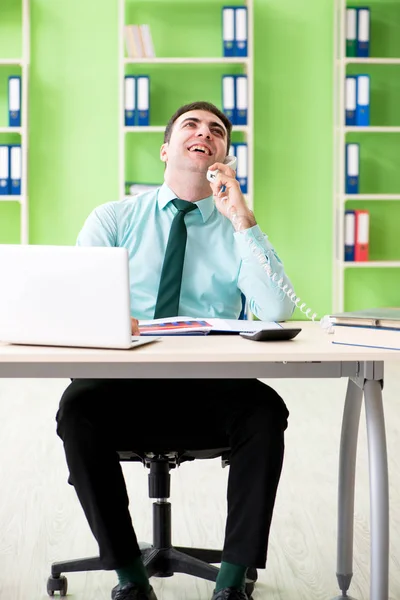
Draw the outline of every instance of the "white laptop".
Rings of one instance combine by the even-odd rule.
[[[128,252],[125,248],[30,245],[0,245],[0,341],[15,344],[101,348],[128,349],[159,339],[131,335]]]

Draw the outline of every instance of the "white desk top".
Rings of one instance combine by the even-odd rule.
[[[201,369],[204,375],[206,368],[217,369],[219,374],[209,375],[223,377],[223,367],[229,365],[231,376],[245,376],[234,372],[236,368],[243,374],[243,369],[272,363],[327,362],[400,360],[400,351],[331,344],[336,334],[329,334],[322,330],[319,322],[291,322],[284,325],[290,327],[300,326],[302,330],[296,338],[290,341],[276,342],[258,342],[245,339],[238,335],[178,336],[164,337],[159,341],[130,350],[85,349],[79,348],[23,346],[0,343],[0,377],[57,377],[102,376],[111,377],[118,376],[118,367],[122,376],[127,376],[128,370],[131,377],[167,376],[171,377],[186,376],[180,371],[189,367]],[[255,375],[254,367],[250,376],[265,377],[264,374]],[[101,369],[108,369],[106,376]]]

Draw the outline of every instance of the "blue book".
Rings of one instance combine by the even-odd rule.
[[[357,93],[357,76],[346,76],[345,89],[345,126],[355,126],[356,124]]]
[[[136,101],[137,109],[137,126],[149,126],[150,118],[150,112],[149,108],[150,98],[150,77],[146,75],[137,76],[137,103]]]
[[[236,125],[247,125],[248,107],[248,96],[247,75],[235,75],[236,101],[236,116],[235,121]]]
[[[124,107],[125,121],[125,126],[134,126],[136,123],[136,78],[130,75],[126,75],[124,83],[125,87],[124,91],[125,91],[124,99],[125,99]]]
[[[233,57],[235,50],[235,7],[231,6],[223,6],[222,9],[222,27],[223,49],[223,57]]]
[[[370,53],[370,7],[357,7],[357,38],[356,47],[357,57],[369,57]]]
[[[357,76],[357,92],[356,94],[357,98],[356,113],[356,126],[370,126],[370,76],[364,74]]]
[[[21,145],[15,144],[9,146],[9,154],[10,176],[10,195],[21,195],[21,189],[22,167],[22,154]]]
[[[346,210],[345,213],[344,236],[344,259],[346,262],[355,260],[355,210]]]
[[[10,76],[8,79],[8,99],[9,127],[21,127],[21,76]]]
[[[234,52],[235,56],[242,57],[247,57],[248,53],[248,44],[247,7],[243,6],[244,7],[235,7],[235,37]]]
[[[360,162],[359,151],[359,143],[346,143],[345,162],[345,194],[359,194],[359,166]]]
[[[9,149],[8,145],[0,145],[0,195],[9,195],[10,174],[9,163]]]
[[[226,115],[233,125],[237,124],[236,123],[236,100],[235,79],[235,75],[222,75],[222,112]]]

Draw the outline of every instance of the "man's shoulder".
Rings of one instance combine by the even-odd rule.
[[[95,212],[106,214],[112,213],[118,220],[144,213],[157,202],[158,190],[154,191],[153,190],[140,193],[131,197],[126,197],[120,200],[107,202],[97,207]]]
[[[123,199],[115,203],[119,208],[123,209],[126,208],[134,210],[139,210],[144,207],[151,205],[157,202],[158,197],[158,193],[160,188],[156,188],[158,189],[145,191],[139,193],[132,196],[127,196]]]

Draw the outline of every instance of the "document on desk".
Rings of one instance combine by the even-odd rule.
[[[335,344],[379,348],[400,351],[400,330],[367,327],[342,325],[334,325],[334,335],[331,343]]]
[[[178,317],[173,317],[150,320],[139,320],[139,330],[141,335],[196,335],[219,334],[239,334],[240,332],[257,331],[261,329],[279,329],[283,326],[276,322],[211,318],[197,318],[180,316]]]

